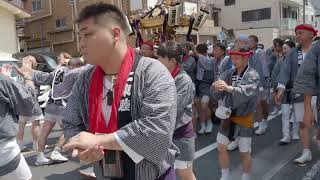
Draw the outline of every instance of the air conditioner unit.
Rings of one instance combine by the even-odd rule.
[[[75,0],[69,0],[69,4],[71,4],[71,5],[75,3]]]

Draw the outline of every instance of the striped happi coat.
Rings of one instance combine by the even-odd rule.
[[[142,57],[135,72],[131,105],[131,113],[133,121],[120,129],[116,132],[119,138],[130,148],[144,158],[142,161],[135,165],[135,180],[153,180],[158,178],[173,166],[176,154],[178,150],[172,142],[172,138],[175,127],[177,108],[177,97],[175,83],[170,73],[160,62],[150,58]],[[68,140],[82,131],[87,131],[89,126],[88,123],[89,119],[88,108],[88,104],[89,88],[92,74],[94,67],[80,75],[73,88],[73,93],[69,99],[67,107],[63,114],[64,130],[65,136]]]

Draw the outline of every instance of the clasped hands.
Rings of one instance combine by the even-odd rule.
[[[226,91],[231,92],[233,89],[233,87],[228,85],[225,81],[218,79],[220,80],[215,81],[212,85],[212,88],[216,91],[221,92]]]

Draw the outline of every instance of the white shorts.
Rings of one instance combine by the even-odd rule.
[[[206,95],[204,95],[203,97],[202,95],[201,102],[202,103],[209,103],[210,99],[210,97]]]
[[[294,117],[297,122],[301,122],[303,121],[304,111],[304,102],[299,102],[301,103],[294,103],[293,105],[293,109]],[[315,96],[313,97],[312,98],[311,103],[313,112],[316,120],[317,120],[317,111],[316,102],[317,98]]]
[[[239,148],[239,152],[244,153],[251,153],[251,149],[252,139],[251,137],[237,137],[236,140],[238,142]],[[228,146],[231,143],[228,137],[227,137],[221,133],[219,132],[217,135],[217,139],[216,139],[218,143]]]
[[[26,123],[27,122],[39,121],[44,119],[44,115],[42,114],[38,116],[30,116],[32,117],[24,116],[19,116],[19,121]]]
[[[51,113],[45,113],[45,117],[44,117],[46,121],[49,121],[54,123],[57,122],[61,125],[63,124],[62,121],[63,117],[59,115],[49,114]]]
[[[17,168],[12,172],[4,176],[0,177],[0,180],[28,180],[32,178],[32,175],[29,167],[25,159],[21,153],[21,157],[20,162]]]
[[[192,167],[193,163],[193,161],[185,161],[175,160],[174,165],[175,169],[179,169],[177,170],[181,169],[179,170],[187,169],[191,167]]]
[[[259,91],[257,99],[258,97],[258,101],[267,100],[270,94],[270,89],[269,88],[265,88],[261,87],[260,86]]]

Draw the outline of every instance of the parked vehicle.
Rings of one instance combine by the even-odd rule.
[[[34,56],[37,62],[37,66],[36,70],[42,71],[45,72],[53,72],[57,67],[57,57],[55,54],[49,53],[40,53],[31,52],[27,52],[23,53],[17,53],[12,56],[20,60],[23,58],[29,55]],[[51,89],[51,86],[40,86],[40,91],[38,97],[38,101],[39,103],[41,108],[44,109],[48,100],[49,100],[49,93]]]
[[[39,53],[30,52],[26,52],[22,53],[17,53],[12,55],[13,58],[20,60],[24,57],[30,55],[36,58],[37,64],[38,64],[36,69],[45,72],[51,72],[55,70],[57,66],[57,57],[55,54],[49,53]]]

